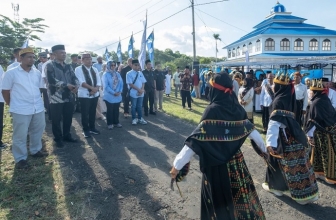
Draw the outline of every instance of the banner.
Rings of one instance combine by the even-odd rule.
[[[106,61],[107,63],[110,59],[110,56],[107,48],[107,46],[104,54]]]
[[[117,48],[117,52],[118,62],[122,63],[122,58],[121,43],[119,39],[119,43]]]
[[[146,14],[146,18],[143,23],[144,23],[144,29],[141,42],[141,46],[138,59],[142,70],[146,69],[145,68],[146,54],[146,37],[147,21],[147,11]]]
[[[133,44],[134,42],[133,35],[132,33],[130,40],[129,39],[128,50],[128,54],[129,58],[133,58]]]
[[[151,62],[153,68],[154,66],[154,29],[148,37],[147,40],[147,47],[149,55],[149,58]]]

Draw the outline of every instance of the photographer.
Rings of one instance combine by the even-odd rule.
[[[184,74],[180,74],[180,81],[182,84],[181,92],[182,100],[182,104],[183,108],[185,108],[185,104],[187,100],[188,105],[188,109],[191,110],[191,100],[190,87],[192,83],[192,78],[190,74],[190,71],[189,66],[186,66],[184,72]]]

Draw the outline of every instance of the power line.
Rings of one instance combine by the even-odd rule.
[[[238,27],[226,22],[222,20],[207,13],[199,9],[196,9],[199,11],[211,17],[224,23],[230,26],[240,30],[247,33],[249,32]]]
[[[187,6],[187,7],[167,17],[149,26],[147,26],[147,30],[148,29],[168,19],[182,12],[191,7],[192,6]],[[119,40],[103,47],[99,48],[95,50],[92,51],[96,51],[115,44],[119,42]],[[120,39],[120,41],[125,40],[132,36],[133,35],[130,35],[124,38]],[[142,32],[144,30],[141,30],[139,31],[132,34],[135,35]]]
[[[194,4],[194,6],[208,5],[209,4],[218,3],[226,1],[229,1],[227,0],[223,0],[219,1],[216,1],[205,3],[198,4]]]

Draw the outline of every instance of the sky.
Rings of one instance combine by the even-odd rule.
[[[92,1],[84,0],[0,0],[0,14],[14,18],[12,3],[19,4],[19,18],[41,18],[46,19],[43,23],[49,26],[43,34],[39,35],[42,41],[30,42],[31,45],[48,49],[57,44],[65,44],[67,53],[76,53],[82,51],[93,51],[98,54],[103,54],[106,47],[110,51],[116,51],[119,39],[121,40],[122,51],[127,51],[128,42],[131,34],[141,32],[134,35],[134,45],[135,49],[140,49],[143,26],[142,22],[145,18],[146,10],[148,11],[148,26],[155,25],[147,29],[147,37],[154,29],[154,47],[163,51],[167,48],[189,55],[193,55],[192,36],[192,13],[189,0],[96,0]],[[254,26],[264,20],[270,13],[271,8],[276,4],[277,0],[229,0],[217,3],[195,6],[196,54],[200,56],[215,56],[215,41],[213,37],[214,33],[219,34],[222,41],[218,42],[218,57],[226,57],[226,50],[221,48],[235,41],[252,30]],[[290,12],[295,16],[306,18],[308,23],[323,26],[329,29],[336,30],[335,13],[335,0],[323,0],[318,3],[314,0],[278,0]],[[195,5],[218,1],[220,0],[195,0]]]

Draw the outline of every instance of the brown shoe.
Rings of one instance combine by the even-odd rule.
[[[47,152],[38,151],[38,152],[30,156],[37,158],[44,157],[45,157],[49,155]]]
[[[29,168],[29,166],[26,160],[20,160],[17,164],[16,162],[15,168],[18,169],[25,169]]]

